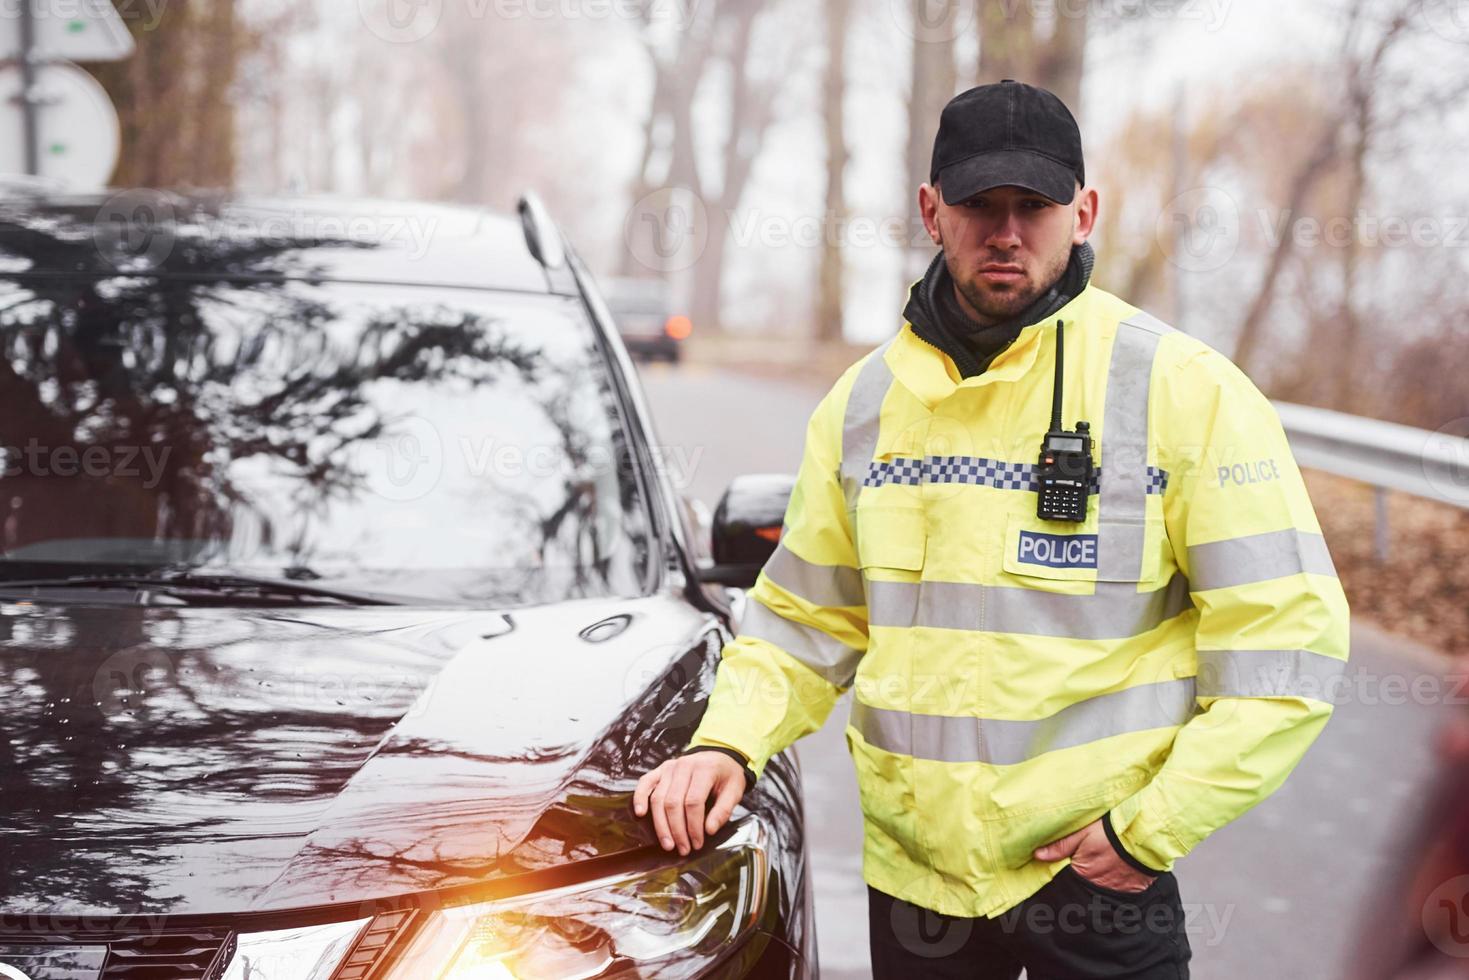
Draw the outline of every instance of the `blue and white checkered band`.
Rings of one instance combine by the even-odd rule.
[[[1037,491],[1035,468],[1033,464],[1008,462],[977,457],[957,456],[929,456],[922,458],[897,458],[890,461],[870,461],[863,487],[878,487],[889,484],[919,485],[925,483],[963,483],[1008,490]],[[1146,475],[1147,494],[1160,494],[1166,491],[1168,472],[1148,465]],[[1095,470],[1090,490],[1093,495],[1100,491],[1101,470]]]

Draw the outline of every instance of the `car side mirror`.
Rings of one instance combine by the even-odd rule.
[[[780,474],[753,474],[736,477],[723,494],[714,512],[711,536],[713,565],[700,569],[700,578],[706,582],[747,589],[754,585],[760,571],[776,548],[795,481],[792,476]]]

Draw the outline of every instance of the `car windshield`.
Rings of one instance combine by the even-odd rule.
[[[475,289],[308,281],[10,273],[0,277],[0,581],[87,574],[124,566],[246,573],[445,602],[507,605],[644,591],[650,556],[649,525],[609,368],[578,300]]]

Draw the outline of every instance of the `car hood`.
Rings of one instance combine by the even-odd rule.
[[[628,796],[639,775],[669,751],[648,738],[654,712],[666,739],[693,731],[721,641],[714,620],[671,596],[577,601],[498,612],[390,607],[248,609],[0,604],[0,853],[4,874],[3,912],[110,915],[248,912],[350,902],[493,879],[649,845],[652,831],[629,812]]]

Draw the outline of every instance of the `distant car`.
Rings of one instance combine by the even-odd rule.
[[[623,277],[603,277],[599,284],[609,310],[626,347],[633,356],[647,360],[665,360],[671,363],[679,363],[682,343],[692,333],[692,324],[688,317],[674,312],[667,282],[658,279]]]
[[[467,980],[479,977],[810,978],[817,970],[798,766],[792,752],[776,757],[722,830],[685,858],[664,850],[630,803],[638,778],[681,750],[699,723],[732,622],[728,586],[748,587],[773,548],[790,487],[733,483],[710,529],[674,491],[654,460],[648,415],[633,369],[584,266],[531,197],[516,216],[433,206],[120,193],[113,197],[12,196],[0,201],[0,785],[0,975],[47,980]]]

